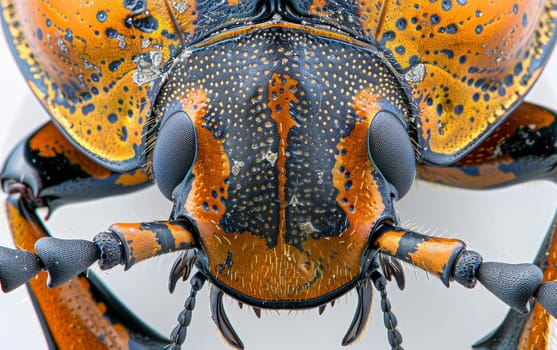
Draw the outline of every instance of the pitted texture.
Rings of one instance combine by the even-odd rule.
[[[461,158],[492,132],[522,100],[540,73],[554,45],[557,13],[557,0],[535,1],[529,0],[507,1],[490,1],[478,0],[456,1],[452,0],[434,1],[359,1],[359,12],[362,26],[368,40],[387,50],[400,67],[412,89],[412,94],[421,111],[413,122],[416,127],[421,159],[431,163],[447,165]]]
[[[124,256],[120,242],[116,235],[112,232],[101,232],[94,237],[93,242],[96,244],[99,251],[99,265],[101,269],[106,270],[111,268],[117,265],[124,263]]]
[[[23,284],[33,277],[44,267],[37,255],[30,252],[0,247],[0,284],[2,291],[6,293],[11,291]]]
[[[340,1],[336,0],[220,1],[113,1],[97,0],[93,3],[4,0],[2,14],[5,27],[18,63],[33,91],[66,135],[93,159],[114,170],[125,171],[146,163],[146,136],[151,133],[150,113],[164,78],[176,58],[196,44],[252,25],[299,24],[313,31],[325,29],[332,35],[347,34],[354,43],[365,42],[390,59],[412,89],[413,102],[420,110],[411,121],[416,130],[421,159],[430,163],[444,165],[452,163],[463,157],[501,123],[522,99],[536,80],[555,42],[554,28],[557,24],[557,0],[492,1],[486,4],[484,0],[450,1]]]
[[[455,265],[453,274],[454,276],[454,280],[459,283],[468,288],[472,288],[476,285],[477,279],[477,272],[482,262],[482,256],[476,252],[472,251],[464,250],[459,257]]]
[[[194,18],[195,30],[190,33],[185,33],[185,41],[190,42],[194,42],[204,38],[218,30],[235,25],[256,21],[262,17],[268,17],[271,9],[270,5],[271,1],[244,0],[240,1],[221,1],[203,0],[201,1],[184,1],[180,2],[174,1],[171,10],[178,20],[185,19],[188,15]]]
[[[174,74],[162,92],[161,100],[184,101],[183,94],[202,87],[207,95],[207,113],[195,122],[221,144],[227,159],[229,172],[221,184],[211,183],[210,195],[200,204],[204,211],[221,215],[220,224],[226,232],[248,232],[266,238],[270,247],[275,247],[281,219],[278,211],[285,209],[286,241],[298,246],[309,237],[315,238],[338,235],[348,227],[349,223],[345,212],[355,210],[354,205],[343,193],[358,190],[352,188],[363,174],[352,174],[348,165],[337,164],[350,150],[340,147],[341,140],[349,137],[360,117],[353,106],[356,93],[373,86],[379,103],[392,110],[405,111],[404,102],[397,95],[397,83],[388,70],[376,57],[364,51],[351,49],[342,44],[311,39],[299,32],[276,29],[264,31],[241,40],[233,40],[194,51],[176,64]],[[156,112],[162,116],[175,105],[174,101]],[[333,180],[334,167],[340,167],[341,179]],[[367,139],[350,141],[365,146]],[[200,157],[209,150],[200,149]],[[312,72],[312,67],[319,67],[319,71]]]
[[[550,313],[553,317],[557,317],[557,305],[554,300],[557,300],[557,281],[553,281],[551,282],[543,283],[539,288],[536,294],[537,300],[541,303],[545,310]]]
[[[92,242],[84,240],[64,240],[51,237],[46,237],[37,241],[35,248],[37,254],[41,260],[49,274],[48,286],[51,288],[57,287],[84,271],[98,259],[99,255],[99,251],[96,244]]]
[[[352,0],[286,0],[281,2],[281,6],[284,6],[285,11],[281,13],[285,17],[304,21],[315,22],[321,25],[331,26],[332,28],[343,31],[357,38],[363,38],[365,34],[362,29],[361,22],[359,15],[360,5],[360,1]]]
[[[542,282],[543,273],[537,265],[529,264],[518,264],[514,265],[494,262],[483,262],[478,271],[478,279],[485,287],[515,310],[522,313],[527,313],[529,310],[529,305],[530,299],[534,297],[535,293]]]
[[[157,102],[155,114],[159,120],[179,109],[190,110],[198,139],[198,153],[191,172],[175,193],[177,202],[175,216],[188,215],[199,228],[202,243],[208,255],[208,269],[226,284],[258,300],[302,300],[337,290],[359,275],[361,257],[375,221],[392,210],[387,183],[371,164],[367,144],[369,126],[377,111],[388,110],[404,119],[409,115],[406,96],[391,68],[370,50],[309,33],[303,28],[284,24],[273,27],[254,28],[248,33],[233,33],[189,51],[177,60]]]

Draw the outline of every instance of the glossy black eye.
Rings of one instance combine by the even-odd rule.
[[[186,113],[182,111],[178,111],[170,116],[161,127],[157,139],[153,155],[152,166],[155,180],[161,192],[168,198],[172,200],[172,194],[175,188],[180,184],[191,167],[195,158],[196,152],[196,137],[193,123]]]
[[[393,114],[387,111],[380,111],[375,116],[371,123],[368,133],[368,144],[370,156],[372,160],[379,169],[388,182],[394,187],[398,199],[402,198],[409,190],[414,180],[416,170],[415,159],[415,155],[407,129],[399,119]]]

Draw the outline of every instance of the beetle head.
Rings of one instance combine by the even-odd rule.
[[[175,62],[158,96],[154,112],[159,128],[152,159],[153,173],[161,191],[174,202],[173,220],[188,219],[192,224],[199,244],[196,264],[216,288],[246,304],[263,308],[304,308],[320,306],[367,282],[378,263],[370,241],[375,227],[385,220],[396,221],[393,202],[408,191],[415,174],[414,152],[405,122],[410,113],[407,93],[401,86],[399,75],[381,55],[369,48],[328,38],[325,31],[318,36],[293,23],[272,23],[252,27],[250,32],[225,33],[214,41],[185,52]],[[360,287],[359,293],[366,299],[370,290]],[[351,329],[359,329],[360,320]]]
[[[326,38],[327,31],[317,36],[292,23],[277,23],[251,27],[248,35],[242,31],[226,33],[215,40],[185,52],[175,61],[158,95],[153,113],[159,129],[152,158],[153,171],[160,190],[175,203],[172,220],[189,219],[195,229],[199,246],[198,264],[213,284],[244,303],[260,307],[299,308],[318,306],[345,293],[366,277],[367,270],[362,261],[374,256],[367,253],[374,228],[384,220],[397,221],[392,203],[408,191],[415,174],[414,153],[405,122],[410,113],[407,91],[401,88],[400,77],[383,56],[369,48]]]

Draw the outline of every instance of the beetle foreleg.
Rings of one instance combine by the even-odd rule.
[[[555,321],[540,303],[534,303],[532,312],[526,315],[511,309],[500,326],[489,335],[475,344],[473,348],[481,350],[533,349],[545,350],[554,349],[556,345],[554,341],[554,325]],[[544,282],[555,280],[557,271],[557,242],[555,234],[557,231],[557,212],[552,224],[547,233],[534,262],[538,266],[543,269],[544,273],[543,278]],[[549,299],[553,300],[552,306],[555,307],[555,301],[557,298],[555,297]]]
[[[195,243],[190,232],[183,222],[150,223],[131,225],[122,224],[112,226],[107,233],[100,234],[94,242],[81,240],[59,240],[51,237],[34,209],[45,206],[50,210],[67,203],[125,193],[140,189],[152,183],[145,166],[125,172],[114,172],[94,162],[75,148],[50,121],[16,146],[5,163],[0,175],[3,190],[9,195],[7,203],[8,218],[15,245],[19,250],[0,247],[0,283],[3,291],[9,291],[27,282],[37,312],[42,322],[49,345],[53,348],[73,348],[77,342],[88,348],[159,348],[167,341],[146,326],[125,308],[101,283],[92,273],[85,276],[79,274],[97,260],[106,268],[121,263],[128,268],[138,261],[174,250],[190,248]],[[33,276],[44,270],[49,271],[48,286],[57,288],[47,288],[46,275]]]
[[[27,251],[4,248],[0,248],[0,283],[4,291],[12,290],[31,278],[27,286],[47,339],[47,343],[50,349],[66,349],[75,348],[76,344],[89,349],[111,349],[115,348],[158,349],[164,342],[163,338],[144,324],[118,301],[93,274],[79,276],[57,288],[52,289],[47,287],[45,274],[40,274],[35,278],[31,277],[44,268],[45,264],[35,253],[34,243],[40,238],[49,236],[48,231],[38,217],[34,207],[30,206],[35,201],[24,199],[20,193],[12,193],[7,200],[7,212],[10,229],[17,247]]]
[[[59,239],[52,237],[45,237],[38,240],[35,245],[37,264],[29,264],[33,259],[25,255],[25,259],[13,259],[8,262],[5,256],[4,261],[10,265],[1,271],[0,278],[2,285],[6,284],[12,289],[18,286],[14,284],[16,280],[21,284],[27,282],[16,276],[21,269],[27,269],[28,265],[35,268],[25,275],[30,278],[43,269],[49,272],[48,287],[53,288],[57,287],[84,271],[98,260],[100,268],[104,270],[109,269],[119,264],[124,265],[127,270],[136,262],[177,250],[191,249],[194,245],[194,238],[186,223],[181,221],[173,221],[171,222],[156,222],[136,224],[116,224],[111,226],[108,231],[98,234],[92,241]],[[6,256],[17,257],[18,251],[4,248]]]
[[[463,242],[458,240],[435,237],[431,237],[385,224],[378,231],[378,236],[376,240],[377,249],[384,253],[410,263],[436,275],[448,286],[450,281],[456,281],[468,288],[474,287],[477,280],[495,295],[514,309],[519,312],[525,313],[529,312],[530,301],[535,298],[552,316],[557,316],[557,308],[554,304],[557,293],[557,282],[542,283],[543,274],[540,268],[533,264],[507,264],[495,262],[482,262],[482,257],[478,253],[466,250]]]

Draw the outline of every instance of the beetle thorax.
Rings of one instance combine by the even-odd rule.
[[[178,211],[174,214],[188,216],[197,227],[207,259],[207,270],[221,286],[249,299],[274,302],[313,300],[342,289],[360,275],[360,263],[373,225],[380,219],[392,214],[387,186],[369,159],[367,144],[368,129],[373,115],[381,109],[404,111],[404,101],[397,81],[384,63],[369,51],[344,43],[279,26],[254,31],[248,35],[200,47],[176,64],[161,95],[160,115],[164,116],[179,108],[187,113],[195,125],[197,141],[197,156],[191,171],[175,192]]]

